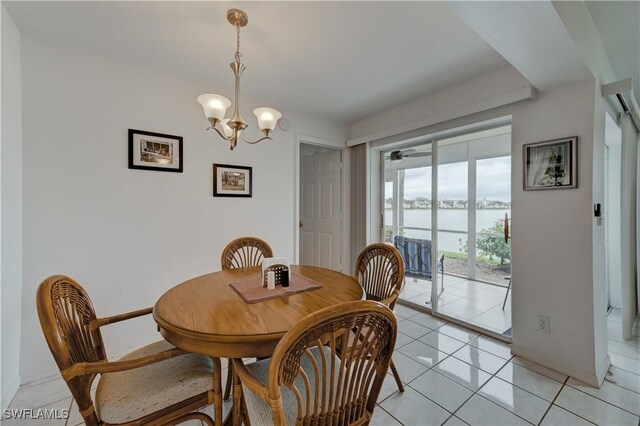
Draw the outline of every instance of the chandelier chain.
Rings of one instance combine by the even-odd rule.
[[[240,25],[238,24],[236,24],[237,34],[237,47],[235,55],[235,61],[237,62],[241,62],[241,59],[242,55],[240,51]]]

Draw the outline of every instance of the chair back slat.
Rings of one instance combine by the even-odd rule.
[[[38,288],[36,301],[39,319],[46,341],[61,372],[78,363],[103,361],[107,360],[102,337],[99,329],[91,330],[89,326],[91,321],[96,319],[94,307],[87,293],[82,286],[69,277],[59,275],[50,277],[43,281]],[[91,425],[98,424],[98,420],[93,407],[90,390],[95,375],[86,375],[65,379],[68,386],[81,411],[86,413],[85,420],[86,424]]]
[[[274,419],[277,425],[286,424],[287,414],[282,404],[282,389],[288,389],[295,399],[295,421],[290,417],[290,422],[301,426],[324,425],[360,425],[370,420],[380,389],[388,368],[395,343],[397,325],[395,317],[388,307],[373,301],[350,302],[321,310],[294,326],[283,338],[275,349],[269,368],[268,398],[274,411]]]
[[[356,278],[362,286],[366,294],[368,300],[382,301],[392,295],[395,289],[400,293],[404,280],[404,266],[402,258],[398,250],[389,244],[381,243],[375,243],[366,247],[360,254],[356,262]],[[395,300],[391,304],[391,309],[395,304]]]
[[[222,253],[221,260],[221,264],[222,270],[258,266],[262,263],[263,258],[273,257],[273,253],[271,248],[268,243],[258,238],[252,237],[241,237],[230,242],[225,248]]]

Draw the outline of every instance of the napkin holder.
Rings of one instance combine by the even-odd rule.
[[[264,258],[262,262],[262,268],[261,281],[262,287],[267,287],[267,274],[269,271],[273,271],[275,275],[275,284],[285,287],[289,286],[291,272],[289,267],[288,258],[273,258]]]

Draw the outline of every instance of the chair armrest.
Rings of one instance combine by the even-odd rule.
[[[126,313],[108,317],[100,318],[95,319],[90,322],[89,327],[92,332],[103,326],[122,321],[138,317],[152,313],[153,308],[146,308]]]
[[[234,373],[238,375],[242,383],[248,387],[251,391],[257,395],[262,399],[268,402],[268,387],[257,379],[251,375],[251,374],[247,369],[242,360],[243,359],[232,359],[233,365],[233,369]]]
[[[394,290],[392,294],[388,297],[380,301],[383,304],[387,306],[390,306],[397,298],[399,294],[397,290]]]
[[[108,362],[110,361],[76,363],[60,372],[65,380],[80,376],[95,374],[100,374],[124,371],[142,367],[189,353],[177,348],[167,350],[143,357],[121,361]]]

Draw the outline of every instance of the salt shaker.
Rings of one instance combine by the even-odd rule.
[[[268,290],[275,290],[275,272],[273,271],[268,271],[267,274],[267,286]]]

